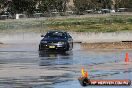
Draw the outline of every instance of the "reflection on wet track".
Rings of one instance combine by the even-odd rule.
[[[73,55],[72,51],[66,52],[50,52],[40,51],[39,54],[40,58],[40,62],[39,65],[42,66],[55,65],[69,65],[73,64]]]
[[[80,88],[81,86],[78,81],[77,79],[81,74],[80,69],[81,71],[82,65],[87,70],[88,70],[90,78],[95,79],[128,79],[132,80],[132,66],[131,61],[127,66],[124,62],[124,58],[125,52],[129,52],[129,57],[132,57],[132,50],[86,50],[82,48],[81,48],[80,44],[74,44],[74,48],[73,51],[65,52],[66,53],[58,52],[38,52],[38,44],[27,44],[21,45],[17,44],[19,45],[12,45],[7,47],[1,48],[0,49],[0,88],[67,88]],[[129,87],[121,87],[124,88],[130,88],[131,86]],[[120,87],[115,87],[118,88],[122,88]],[[95,86],[95,88],[99,88],[97,87]],[[89,87],[92,88],[94,87]],[[104,87],[99,87],[102,88]],[[112,88],[114,87],[109,87]]]

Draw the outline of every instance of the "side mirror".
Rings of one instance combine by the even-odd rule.
[[[41,37],[44,37],[44,35],[41,35]]]

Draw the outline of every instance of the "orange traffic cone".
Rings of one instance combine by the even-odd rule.
[[[85,72],[85,78],[88,78],[88,72]]]
[[[125,62],[129,62],[129,57],[128,53],[126,53],[125,60]]]
[[[87,74],[89,73],[84,71],[84,66],[81,71],[82,73],[82,77],[88,78],[89,75]]]

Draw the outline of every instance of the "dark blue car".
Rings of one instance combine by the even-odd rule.
[[[40,37],[44,37],[40,42],[39,47],[39,51],[46,50],[52,50],[59,51],[57,50],[62,51],[68,51],[73,49],[73,40],[71,36],[66,32],[60,31],[51,31],[47,32],[45,36],[43,35]]]

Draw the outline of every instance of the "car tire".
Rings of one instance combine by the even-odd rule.
[[[39,52],[41,49],[40,44],[39,46]]]
[[[70,47],[69,43],[67,43],[66,51],[69,51]]]

